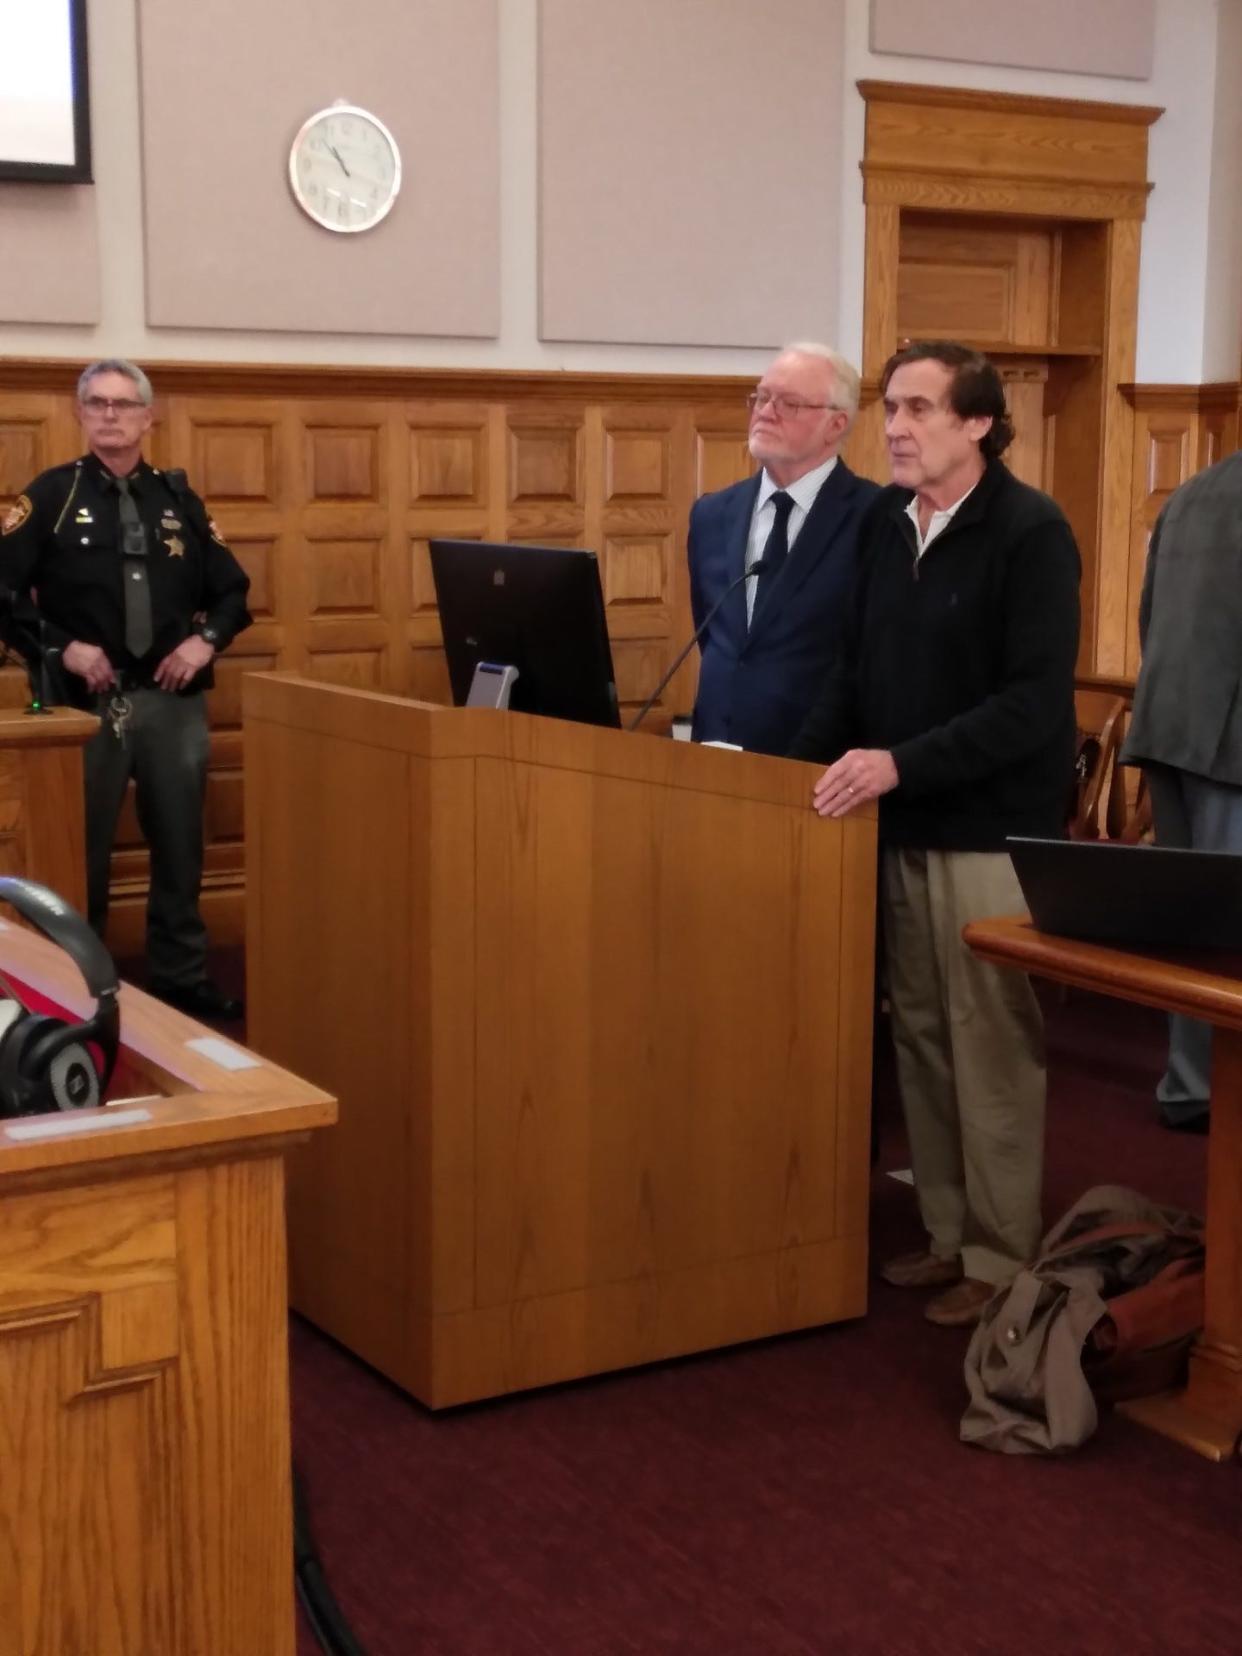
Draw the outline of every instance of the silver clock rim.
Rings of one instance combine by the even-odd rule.
[[[392,132],[383,121],[369,110],[346,100],[338,100],[315,111],[302,122],[290,145],[288,167],[289,185],[296,203],[315,223],[336,234],[361,234],[376,228],[390,213],[400,192],[402,181],[402,163],[400,149]],[[302,143],[314,127],[328,116],[350,115],[364,120],[377,129],[389,147],[394,163],[393,180],[387,198],[380,211],[365,224],[347,225],[332,222],[316,210],[301,193],[297,176],[297,160]]]

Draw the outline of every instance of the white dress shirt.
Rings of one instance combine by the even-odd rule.
[[[914,525],[916,533],[917,555],[920,558],[937,535],[942,532],[954,515],[977,486],[977,483],[949,507],[932,513],[925,536],[921,531],[918,511],[919,499],[916,493],[906,507],[906,513]]]
[[[821,489],[837,463],[835,455],[783,489],[794,502],[789,514],[787,531],[789,551],[792,556],[795,540]],[[776,516],[771,497],[782,488],[771,479],[765,467],[751,521],[744,567],[748,567],[761,557]],[[758,575],[749,578],[745,583],[748,627],[753,614]]]

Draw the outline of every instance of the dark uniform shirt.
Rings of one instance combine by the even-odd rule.
[[[245,604],[249,580],[180,471],[160,472],[143,461],[129,474],[131,492],[146,532],[153,643],[146,655],[136,660],[126,648],[122,545],[119,495],[113,473],[93,454],[39,474],[0,523],[0,582],[16,595],[12,617],[27,639],[41,631],[47,649],[61,651],[73,641],[101,646],[127,687],[151,684],[158,664],[194,631],[202,632],[219,652],[252,621]],[[67,694],[81,706],[90,706],[91,696],[78,674],[63,673]],[[210,664],[186,688],[194,692],[211,686]]]

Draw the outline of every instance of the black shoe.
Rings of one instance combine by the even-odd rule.
[[[1184,1133],[1205,1135],[1209,1132],[1210,1120],[1210,1112],[1206,1110],[1194,1115],[1170,1118],[1162,1114],[1159,1123],[1168,1130]]]
[[[229,996],[207,978],[198,983],[190,986],[171,985],[155,980],[148,985],[148,993],[195,1018],[234,1021],[243,1017],[244,1004],[241,999]]]

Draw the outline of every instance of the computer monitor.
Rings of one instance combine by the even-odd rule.
[[[86,0],[40,0],[36,5],[0,7],[7,27],[5,43],[14,72],[0,74],[0,179],[59,184],[87,184],[92,183]]]
[[[430,540],[430,556],[454,704],[465,703],[479,662],[516,668],[509,706],[514,710],[616,728],[620,721],[597,557],[587,550],[438,539]]]

